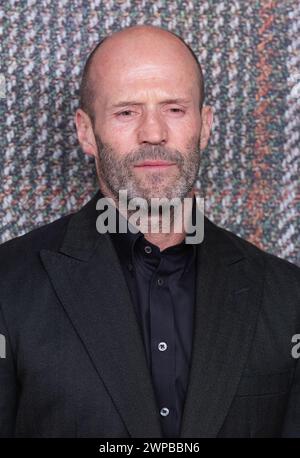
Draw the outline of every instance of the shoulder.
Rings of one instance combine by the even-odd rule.
[[[287,260],[266,251],[234,233],[229,230],[217,225],[208,219],[210,228],[216,233],[217,238],[223,239],[223,241],[234,246],[243,253],[248,260],[254,264],[256,261],[263,264],[267,280],[275,282],[283,279],[287,282],[297,283],[300,289],[300,267],[293,263]]]
[[[23,235],[14,238],[5,242],[0,245],[0,278],[13,271],[21,269],[24,271],[24,266],[30,268],[34,261],[38,259],[39,251],[42,249],[47,249],[54,250],[58,249],[62,240],[70,219],[74,213],[70,213],[57,219],[54,221],[36,228]]]

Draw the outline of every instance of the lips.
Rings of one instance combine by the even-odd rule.
[[[176,164],[171,162],[165,161],[145,161],[135,165],[135,167],[139,168],[140,167],[166,167],[174,165],[176,165]]]

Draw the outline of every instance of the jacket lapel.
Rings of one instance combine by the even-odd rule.
[[[96,201],[103,195],[99,192],[78,212],[71,216],[64,239],[58,252],[43,249],[40,253],[42,261],[61,302],[89,355],[99,376],[105,385],[131,437],[162,437],[159,414],[152,383],[146,360],[142,337],[134,309],[118,258],[108,234],[99,234],[96,229]],[[180,437],[215,437],[222,426],[236,390],[249,352],[260,304],[263,276],[263,267],[258,259],[249,259],[230,236],[204,217],[204,240],[197,248],[198,255],[193,350],[189,381],[183,415]]]
[[[96,370],[106,387],[131,437],[161,437],[160,421],[151,380],[146,360],[142,338],[135,315],[134,307],[115,251],[108,234],[99,234],[96,230],[96,202],[100,196],[98,192],[81,210],[73,215],[70,219],[65,237],[59,251],[55,252],[43,249],[40,253],[42,261],[48,273],[59,299],[84,345],[93,363]]]
[[[257,318],[261,302],[263,275],[263,265],[260,257],[250,259],[241,249],[242,243],[238,247],[230,234],[219,228],[205,217],[204,238],[202,244],[198,246],[198,264],[192,360],[189,381],[183,415],[180,437],[216,437],[224,421],[229,409],[239,382],[247,357],[255,330]]]

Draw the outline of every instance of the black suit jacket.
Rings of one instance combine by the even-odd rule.
[[[6,338],[6,358],[0,358],[0,437],[162,437],[159,413],[146,360],[142,339],[128,290],[117,255],[108,234],[99,234],[96,229],[96,194],[81,210],[0,245],[0,332]],[[291,354],[293,334],[300,333],[300,269],[291,263],[264,252],[230,232],[217,226],[205,217],[204,241],[198,247],[197,283],[192,362],[180,437],[257,437],[300,436],[300,363]]]

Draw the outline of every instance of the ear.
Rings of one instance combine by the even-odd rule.
[[[213,111],[212,107],[208,106],[203,106],[201,112],[201,127],[200,146],[200,150],[202,150],[206,148],[210,136],[213,120]]]
[[[97,157],[97,147],[90,117],[81,109],[77,109],[75,113],[74,119],[77,133],[77,137],[83,151],[88,155],[92,156]]]

